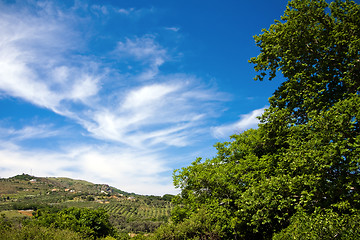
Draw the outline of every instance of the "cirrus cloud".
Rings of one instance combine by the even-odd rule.
[[[266,107],[254,110],[250,113],[241,115],[239,120],[233,123],[221,125],[221,126],[212,127],[211,131],[213,136],[218,139],[223,139],[228,137],[231,135],[235,134],[240,133],[240,132],[250,128],[256,128],[259,123],[258,117],[264,112],[265,108]]]

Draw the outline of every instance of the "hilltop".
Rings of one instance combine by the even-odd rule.
[[[137,195],[133,193],[129,193],[110,186],[106,184],[96,184],[83,180],[77,180],[69,178],[61,177],[38,177],[32,176],[28,174],[24,174],[18,175],[8,178],[0,178],[1,183],[0,190],[0,194],[18,194],[23,191],[32,192],[40,195],[45,193],[54,192],[68,192],[75,193],[98,194],[118,194],[126,196]]]

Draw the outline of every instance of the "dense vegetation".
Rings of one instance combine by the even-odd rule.
[[[267,75],[271,81],[281,72],[283,82],[270,99],[270,106],[260,118],[261,122],[258,129],[231,136],[233,141],[215,144],[218,151],[216,158],[203,160],[199,158],[189,166],[174,173],[174,185],[182,191],[175,199],[176,204],[172,216],[172,223],[160,228],[157,233],[157,239],[360,239],[360,188],[360,51],[360,6],[352,1],[335,1],[329,4],[324,0],[291,0],[288,5],[284,15],[260,35],[254,38],[261,51],[259,55],[250,60],[259,74],[254,79],[263,81]]]

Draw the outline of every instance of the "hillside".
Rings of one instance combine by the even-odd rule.
[[[78,180],[67,178],[46,177],[46,178],[41,177],[37,177],[26,174],[22,174],[10,178],[4,179],[0,179],[1,183],[0,190],[0,194],[19,194],[21,191],[34,192],[37,194],[52,192],[60,192],[69,191],[73,193],[79,193],[81,192],[89,194],[95,194],[106,193],[108,194],[117,193],[125,195],[125,196],[134,195],[109,186],[106,184],[96,184],[82,180]]]
[[[162,197],[156,196],[146,196],[129,193],[123,191],[105,184],[96,184],[81,180],[69,179],[71,178],[39,177],[31,176],[27,174],[23,174],[8,178],[0,178],[0,211],[5,212],[23,210],[36,210],[40,208],[52,208],[61,209],[71,207],[91,208],[95,209],[100,208],[104,209],[109,213],[112,224],[121,232],[150,232],[168,220],[172,206],[170,201],[172,196],[166,195]],[[29,215],[29,211],[23,213]]]

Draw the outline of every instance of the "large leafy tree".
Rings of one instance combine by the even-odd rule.
[[[358,219],[351,216],[359,215],[360,201],[359,191],[360,187],[360,50],[360,6],[352,1],[335,1],[329,4],[324,0],[291,0],[288,5],[283,17],[260,35],[255,37],[256,44],[260,47],[261,53],[250,60],[259,74],[254,79],[263,80],[267,77],[271,80],[282,74],[283,82],[270,99],[270,106],[261,117],[261,123],[258,129],[232,136],[232,142],[217,143],[218,154],[215,158],[204,160],[198,159],[190,166],[175,172],[174,183],[182,192],[174,199],[178,204],[173,213],[173,225],[166,232],[167,238],[184,239],[196,238],[251,239],[270,239],[276,233],[281,232],[288,236],[298,224],[300,219],[309,219],[314,222],[314,215],[329,219],[320,222],[316,229],[323,229],[322,224],[338,224],[340,219]],[[196,226],[196,230],[184,232],[182,227],[185,223]],[[329,230],[328,238],[334,237],[337,233]],[[349,226],[353,228],[359,227],[354,220]],[[348,226],[340,226],[342,232]],[[304,229],[312,226],[304,224]],[[289,226],[290,231],[284,230]]]
[[[267,75],[270,81],[280,73],[284,76],[285,80],[270,99],[270,106],[261,118],[269,136],[267,144],[269,148],[276,149],[280,146],[286,146],[286,139],[289,127],[294,125],[307,123],[310,114],[326,111],[337,102],[346,99],[352,94],[358,94],[360,90],[360,5],[348,0],[344,1],[337,0],[328,5],[325,0],[294,0],[289,2],[286,10],[280,21],[277,21],[260,35],[255,37],[256,44],[260,47],[261,53],[249,61],[255,65],[255,70],[260,73],[254,79],[264,80]]]
[[[359,5],[352,1],[341,1],[337,0],[328,5],[325,0],[292,0],[289,4],[281,21],[277,21],[267,30],[263,30],[262,34],[255,37],[256,44],[260,47],[261,53],[256,57],[252,58],[250,62],[255,64],[255,70],[259,72],[255,79],[263,80],[267,75],[271,81],[276,76],[279,70],[286,79],[270,100],[271,107],[262,119],[266,119],[274,110],[285,109],[291,114],[289,122],[298,123],[305,123],[308,119],[308,114],[313,111],[325,110],[332,106],[335,102],[347,98],[349,94],[356,93],[360,90],[360,10]]]
[[[277,166],[275,173],[291,175],[293,179],[300,178],[301,187],[296,188],[303,190],[306,194],[298,193],[300,202],[309,205],[326,207],[349,203],[351,207],[359,207],[358,203],[359,197],[359,139],[360,125],[359,121],[360,65],[360,6],[354,2],[349,0],[343,1],[337,0],[329,4],[324,0],[292,0],[289,4],[281,21],[277,21],[260,35],[254,38],[262,53],[249,61],[255,64],[255,69],[260,73],[254,78],[262,80],[268,75],[270,80],[276,77],[278,70],[284,76],[285,80],[270,99],[270,106],[261,117],[264,143],[267,152],[271,152],[274,159],[273,165]]]

